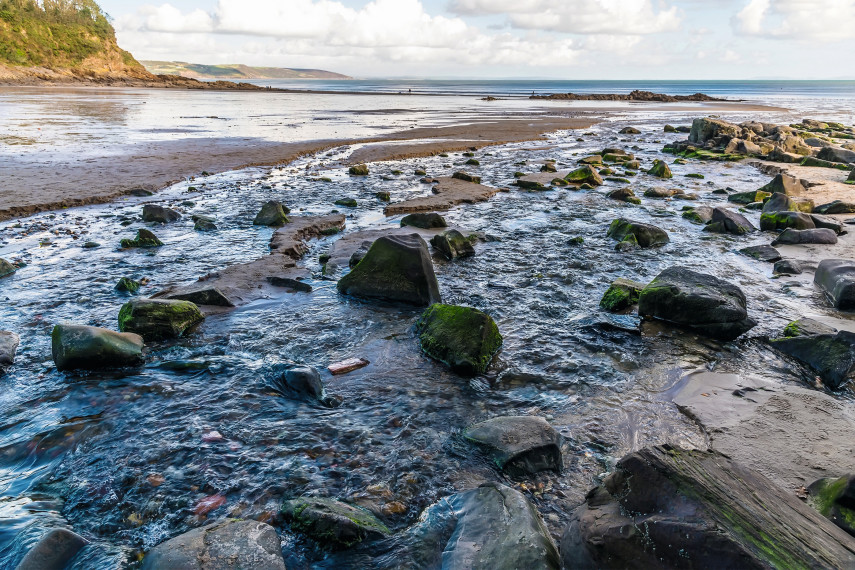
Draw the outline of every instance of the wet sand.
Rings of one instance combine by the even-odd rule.
[[[613,113],[615,109],[567,107],[559,106],[547,111],[531,109],[527,112],[506,113],[506,118],[495,115],[457,125],[413,128],[371,138],[277,142],[261,138],[231,137],[189,138],[148,142],[130,145],[131,152],[117,157],[114,152],[104,156],[56,157],[50,151],[3,160],[4,179],[0,192],[0,220],[30,215],[38,212],[113,201],[139,190],[155,191],[206,172],[213,174],[253,166],[268,166],[289,163],[305,155],[348,144],[362,144],[348,157],[348,163],[371,162],[436,155],[440,153],[539,139],[546,133],[563,130],[588,128]],[[713,103],[696,106],[654,103],[625,105],[622,112],[695,111],[700,115],[719,112],[783,111],[778,108],[739,103]]]

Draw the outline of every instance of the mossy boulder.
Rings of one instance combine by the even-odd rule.
[[[475,166],[480,166],[480,161],[474,158],[469,158],[465,163],[466,165]]]
[[[462,171],[458,171],[453,174],[452,178],[461,180],[467,182],[479,184],[481,183],[481,178],[478,176],[471,175],[467,173]]]
[[[682,212],[682,217],[696,224],[706,224],[712,220],[713,208],[708,206],[700,206],[696,207],[692,207]]]
[[[501,347],[502,337],[496,324],[490,316],[474,308],[450,305],[434,304],[423,313],[416,325],[416,329],[422,350],[429,356],[446,364],[454,371],[462,375],[473,376],[485,372],[493,356]]]
[[[524,180],[520,179],[516,181],[515,185],[522,189],[529,190],[545,190],[548,188],[538,181],[528,180]]]
[[[58,370],[61,371],[77,369],[92,370],[104,368],[134,366],[141,364],[143,360],[142,351],[144,344],[143,338],[137,334],[117,332],[97,327],[80,325],[60,324],[54,327],[51,335],[52,345],[52,356]]]
[[[418,169],[414,170],[414,175],[419,176],[426,176],[427,174],[426,170],[422,169]]]
[[[133,294],[137,294],[141,286],[141,283],[127,277],[120,278],[115,287],[116,291]]]
[[[166,299],[189,301],[197,305],[217,306],[226,307],[234,307],[233,302],[227,298],[221,290],[215,287],[200,285],[184,289],[177,293],[168,295]]]
[[[549,183],[553,186],[558,187],[564,187],[569,185],[569,182],[568,182],[562,178],[555,178]]]
[[[635,239],[640,247],[647,248],[665,245],[670,241],[668,234],[663,230],[653,225],[637,222],[622,218],[613,221],[608,229],[607,236],[619,241],[624,241],[626,237],[632,235]]]
[[[748,317],[746,296],[738,287],[711,275],[696,272],[684,267],[674,266],[663,271],[642,290],[639,296],[639,316],[660,319],[689,329],[710,337],[725,341],[733,340],[754,327],[756,322]]]
[[[272,200],[265,203],[254,219],[253,224],[265,226],[278,227],[290,222],[287,215],[291,211],[280,202]]]
[[[603,162],[603,157],[600,155],[592,155],[579,159],[577,162],[584,164],[597,165],[601,165]]]
[[[666,133],[678,133],[677,129],[673,126],[667,123],[664,127],[663,131]]]
[[[339,293],[358,297],[419,305],[429,305],[440,301],[441,297],[432,262],[425,242],[418,234],[385,236],[375,240],[364,257],[352,271],[340,279],[337,286]]]
[[[825,259],[819,263],[814,276],[814,282],[825,294],[834,307],[840,310],[849,311],[855,309],[855,261],[844,259]]]
[[[328,498],[314,497],[302,497],[283,502],[282,512],[292,529],[309,537],[321,547],[328,550],[338,550],[352,547],[366,540],[381,538],[391,535],[391,531],[368,510]]]
[[[64,528],[54,528],[46,533],[36,544],[32,546],[22,560],[15,566],[15,570],[60,570],[72,567],[77,553],[90,543],[86,539]]]
[[[625,202],[636,204],[636,205],[641,204],[641,199],[636,196],[633,190],[629,187],[624,187],[612,191],[607,194],[608,198]]]
[[[615,312],[627,309],[638,302],[639,295],[646,285],[646,284],[622,278],[617,278],[610,286],[603,296],[599,304],[605,311]]]
[[[808,215],[801,212],[787,211],[779,212],[762,212],[760,220],[760,228],[764,231],[775,231],[790,228],[799,230],[812,229],[816,227],[812,218]]]
[[[809,486],[810,497],[809,502],[818,512],[851,535],[855,536],[855,475],[850,474],[839,478],[826,478],[818,480]]]
[[[16,267],[11,264],[7,260],[0,258],[0,278],[5,277],[12,274],[16,272]]]
[[[623,127],[619,132],[619,134],[641,134],[640,130],[634,127]]]
[[[788,323],[783,332],[783,337],[789,337],[810,336],[820,334],[835,334],[837,330],[816,320],[808,318],[802,318]]]
[[[369,167],[365,164],[355,165],[350,167],[348,171],[350,175],[355,176],[369,176]]]
[[[805,183],[800,179],[787,174],[779,173],[768,183],[757,190],[763,192],[769,195],[777,193],[783,194],[789,196],[796,196],[800,195],[807,190]]]
[[[356,200],[352,198],[343,198],[335,201],[334,204],[338,206],[354,208],[357,207],[358,204]]]
[[[533,416],[503,416],[484,421],[467,428],[463,433],[464,438],[484,449],[496,466],[512,477],[522,478],[546,470],[560,472],[562,468],[561,436],[544,418]]]
[[[818,206],[814,208],[813,213],[828,215],[839,214],[844,214],[855,213],[855,203],[851,202],[847,202],[836,200],[835,201]]]
[[[439,213],[414,213],[404,216],[400,223],[401,227],[409,226],[424,229],[431,229],[447,227],[447,222]]]
[[[727,197],[729,202],[745,205],[763,201],[771,196],[771,193],[760,190],[756,191],[751,191],[731,194]]]
[[[390,193],[387,191],[379,191],[375,193],[375,197],[380,200],[385,202],[389,202],[391,199]]]
[[[122,248],[150,248],[159,247],[165,245],[157,237],[154,233],[149,230],[143,228],[138,230],[135,239],[122,239],[120,243]]]
[[[546,162],[541,166],[540,171],[542,172],[555,173],[557,172],[557,168],[554,162]]]
[[[119,331],[137,333],[147,341],[155,341],[180,337],[189,329],[202,321],[204,317],[195,304],[184,300],[146,299],[134,299],[123,305],[120,310],[118,317]]]
[[[673,177],[673,175],[670,168],[666,162],[661,160],[655,160],[653,167],[646,172],[650,175],[665,179],[669,179]]]
[[[586,183],[592,186],[598,186],[603,184],[603,180],[599,173],[591,165],[587,164],[586,165],[570,172],[563,178],[568,182],[574,184],[581,184]]]
[[[443,232],[433,237],[430,242],[433,247],[447,258],[452,259],[460,257],[466,257],[474,255],[475,251],[471,241],[464,236],[457,230],[451,229]]]

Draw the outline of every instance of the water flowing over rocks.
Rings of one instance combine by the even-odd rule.
[[[786,354],[793,357],[807,365],[816,372],[824,385],[833,390],[838,390],[851,380],[855,374],[855,333],[845,331],[841,331],[834,334],[816,334],[771,340],[771,345]]]
[[[476,182],[474,177],[467,176],[468,180],[460,177],[443,177],[437,178],[438,184],[433,187],[433,196],[420,197],[386,206],[384,211],[387,216],[409,213],[444,210],[460,204],[471,204],[486,201],[498,193],[498,189],[480,184],[480,177]]]
[[[661,246],[667,244],[670,240],[667,233],[663,230],[653,225],[634,221],[622,218],[619,218],[611,223],[607,233],[607,236],[620,242],[624,242],[630,240],[642,248],[647,248]]]
[[[447,258],[452,259],[471,256],[475,254],[475,250],[470,240],[454,229],[449,229],[433,237],[430,242],[433,247]]]

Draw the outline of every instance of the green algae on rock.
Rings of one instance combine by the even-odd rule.
[[[485,372],[495,354],[502,345],[502,337],[496,324],[490,316],[474,308],[450,305],[434,304],[423,313],[416,324],[416,329],[422,350],[430,357],[447,364],[453,371],[463,375],[473,376]]]
[[[401,227],[409,226],[424,229],[442,228],[447,227],[447,222],[440,214],[434,212],[430,213],[415,213],[409,214],[403,217],[400,223]]]
[[[646,284],[629,280],[624,278],[617,278],[610,286],[600,301],[600,307],[607,311],[614,312],[623,310],[630,307],[638,302],[639,295],[646,285]]]
[[[358,164],[360,165],[351,166],[348,171],[349,174],[353,176],[369,176],[369,167],[365,164]]]
[[[143,228],[138,230],[135,239],[122,239],[120,243],[122,248],[148,248],[159,247],[165,245],[157,237],[154,233],[149,230]]]
[[[90,370],[113,367],[134,366],[142,363],[143,338],[137,334],[117,332],[97,327],[81,325],[59,324],[54,327],[51,335],[53,359],[59,371],[78,369]]]
[[[277,227],[284,225],[290,221],[287,215],[291,211],[280,202],[272,200],[265,203],[254,219],[253,224],[266,226]]]
[[[121,307],[118,317],[119,330],[123,332],[130,332],[139,334],[147,341],[154,341],[180,337],[190,328],[202,321],[204,317],[195,304],[184,300],[142,299],[134,299]]]
[[[392,532],[368,510],[328,498],[312,497],[302,497],[283,502],[282,513],[293,529],[308,536],[324,549],[335,550],[352,547],[367,539],[387,537]]]
[[[665,161],[659,160],[655,160],[652,168],[647,171],[648,174],[660,178],[671,179],[673,175],[668,165]]]
[[[17,270],[16,267],[4,259],[0,258],[0,277],[5,277],[12,274]]]
[[[443,232],[433,237],[430,242],[433,247],[444,255],[448,259],[454,259],[460,257],[466,257],[474,255],[475,251],[470,240],[465,237],[457,230],[451,229]]]
[[[351,198],[343,198],[335,201],[334,204],[338,206],[349,207],[353,208],[358,206],[356,199]]]
[[[564,180],[570,183],[577,184],[587,183],[593,186],[598,186],[603,184],[603,180],[599,173],[591,165],[587,164],[586,165],[570,172],[564,176]]]
[[[126,277],[120,278],[115,287],[115,290],[132,294],[136,294],[139,290],[141,286],[141,283]]]
[[[646,248],[664,245],[670,242],[668,234],[663,230],[653,225],[637,222],[623,218],[619,218],[612,222],[607,232],[607,236],[622,242],[626,240],[628,236],[633,236],[640,247]]]
[[[809,503],[821,514],[833,522],[839,527],[851,535],[855,536],[855,476],[847,475],[839,478],[824,478],[813,483],[808,488],[810,494]]]

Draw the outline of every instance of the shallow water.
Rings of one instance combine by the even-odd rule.
[[[811,376],[765,347],[762,340],[804,313],[832,314],[816,290],[771,279],[771,266],[734,253],[740,247],[769,242],[768,234],[741,238],[706,235],[679,214],[685,204],[725,202],[713,188],[756,189],[769,179],[748,165],[692,162],[673,166],[675,178],[664,182],[641,173],[631,179],[638,195],[647,186],[678,186],[701,195],[699,203],[645,199],[641,208],[605,199],[614,182],[594,191],[502,192],[486,203],[458,207],[445,214],[449,223],[484,235],[471,259],[434,262],[444,302],[474,306],[495,317],[505,342],[487,374],[467,381],[420,355],[412,329],[420,310],[366,303],[337,295],[335,281],[323,277],[318,259],[340,235],[316,240],[301,263],[313,272],[313,293],[285,293],[209,318],[185,339],[151,346],[146,366],[138,370],[85,374],[55,372],[50,355],[50,331],[55,323],[70,322],[115,328],[119,306],[128,299],[112,289],[119,277],[149,278],[144,295],[265,254],[272,229],[251,226],[252,218],[264,200],[282,199],[296,215],[330,213],[337,198],[356,197],[360,206],[347,210],[347,232],[397,226],[401,217],[386,218],[374,192],[389,190],[393,202],[431,192],[412,171],[423,166],[431,176],[450,175],[467,160],[459,155],[374,164],[369,178],[350,178],[339,162],[354,148],[341,148],[276,169],[251,169],[184,182],[153,196],[41,215],[0,225],[0,256],[28,264],[0,284],[0,323],[22,336],[16,364],[2,380],[0,442],[0,568],[14,565],[45,527],[67,524],[93,542],[78,559],[75,568],[121,568],[161,541],[211,520],[234,515],[271,522],[283,536],[283,549],[293,567],[386,564],[395,553],[366,550],[329,557],[285,526],[277,513],[281,500],[306,493],[342,498],[376,510],[393,530],[405,529],[436,499],[492,479],[516,486],[532,498],[555,536],[588,489],[626,452],[657,442],[704,446],[705,438],[662,394],[686,372],[698,368],[727,371],[763,370],[781,382],[804,383]],[[643,336],[600,325],[599,298],[617,276],[646,281],[673,264],[683,264],[737,283],[747,294],[751,316],[761,323],[742,340],[723,345],[663,326],[646,326]],[[601,124],[587,132],[557,132],[541,142],[489,148],[476,152],[484,184],[508,188],[515,170],[537,171],[543,159],[556,159],[560,167],[571,167],[577,158],[609,145],[628,148],[648,166],[665,142],[685,135],[662,135],[663,117],[635,115],[632,122],[647,134],[628,141],[618,134],[619,122]],[[460,439],[459,431],[478,420],[512,414],[543,414],[565,437],[563,474],[544,473],[523,484],[509,480]],[[328,391],[343,398],[343,405],[332,410],[281,397],[270,386],[269,367],[289,359],[324,369],[328,364],[353,356],[366,357],[372,365],[338,378],[323,372]],[[604,233],[618,215],[656,224],[670,232],[671,243],[660,249],[620,254]],[[145,200],[181,210],[183,221],[153,229],[166,245],[156,250],[117,250],[118,241],[143,227],[138,215]],[[219,232],[194,233],[190,213],[214,214]],[[99,241],[100,249],[82,249],[83,241]],[[683,125],[691,118],[668,116],[667,121]],[[703,173],[706,180],[684,178],[690,171]],[[577,235],[586,239],[581,247],[567,243]],[[201,506],[223,502],[205,514]]]

